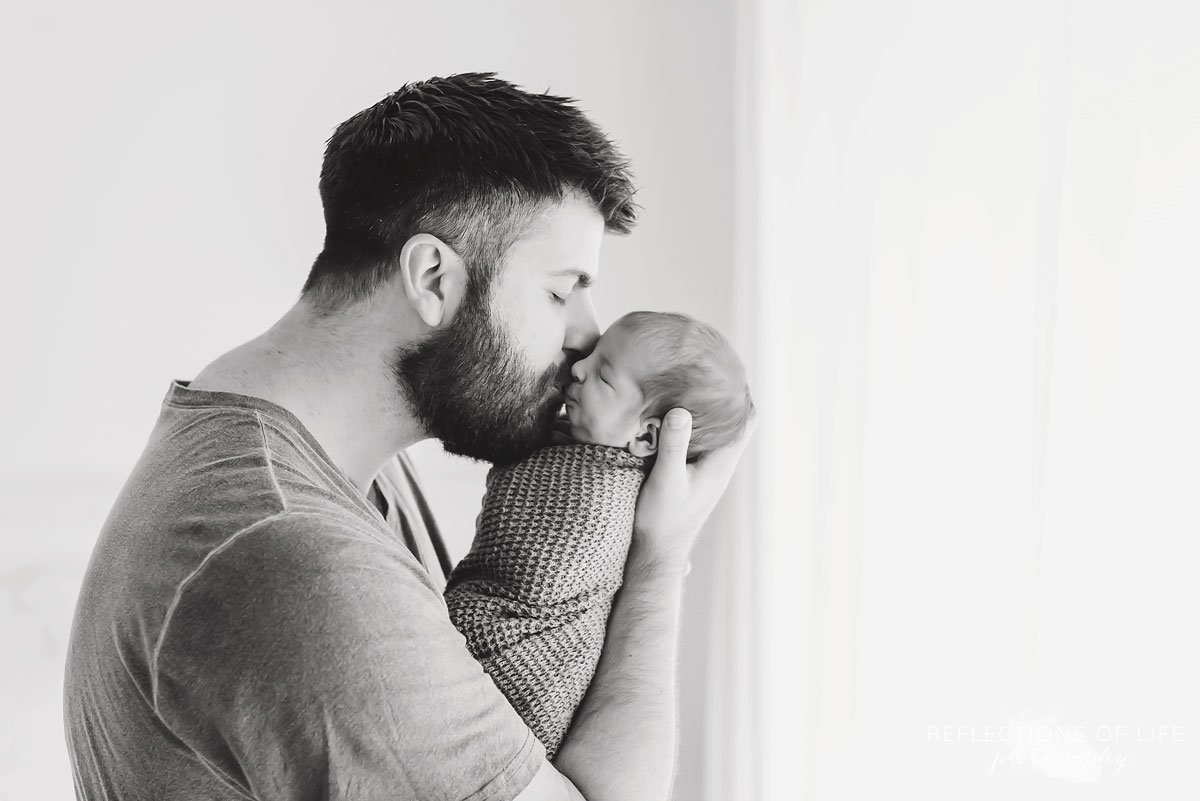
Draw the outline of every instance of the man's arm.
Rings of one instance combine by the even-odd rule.
[[[667,799],[673,778],[676,752],[676,663],[682,589],[683,564],[656,561],[637,543],[631,548],[625,582],[615,602],[604,647],[596,674],[558,756],[556,766],[574,781],[590,801],[623,798]]]
[[[625,574],[625,583],[615,601],[598,670],[554,763],[588,801],[669,798],[676,754],[676,660],[683,578],[694,538],[723,493],[753,429],[753,422],[740,442],[711,453],[692,465],[685,464],[691,429],[691,415],[675,409],[666,418],[656,463],[639,496],[634,535]],[[557,797],[521,794],[520,800]],[[574,788],[563,787],[559,792],[574,792]]]

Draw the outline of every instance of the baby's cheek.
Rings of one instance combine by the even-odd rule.
[[[581,441],[597,444],[614,446],[622,444],[616,441],[614,422],[611,410],[598,410],[594,414],[580,413],[580,434],[575,438]]]

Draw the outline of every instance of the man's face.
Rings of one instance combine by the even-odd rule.
[[[439,439],[448,452],[498,463],[512,462],[546,443],[570,377],[570,364],[589,353],[599,334],[587,284],[596,277],[604,221],[589,203],[570,198],[544,212],[509,250],[491,286],[471,286],[451,322],[397,357],[394,368],[400,387],[428,434]]]

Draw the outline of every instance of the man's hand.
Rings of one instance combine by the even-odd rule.
[[[753,416],[739,440],[705,455],[693,464],[687,464],[686,459],[691,433],[691,414],[678,407],[667,413],[661,430],[656,461],[641,491],[636,508],[633,545],[641,558],[682,569],[698,533],[724,492],[756,425]]]

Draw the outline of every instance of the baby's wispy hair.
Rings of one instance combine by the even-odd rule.
[[[743,433],[754,413],[754,404],[749,389],[744,366],[727,338],[712,325],[680,313],[639,311],[624,315],[616,324],[624,327],[637,337],[638,345],[650,362],[649,374],[640,382],[644,400],[642,416],[662,418],[671,408],[682,407],[691,413],[693,424],[687,459],[693,462],[705,453],[736,441]]]

